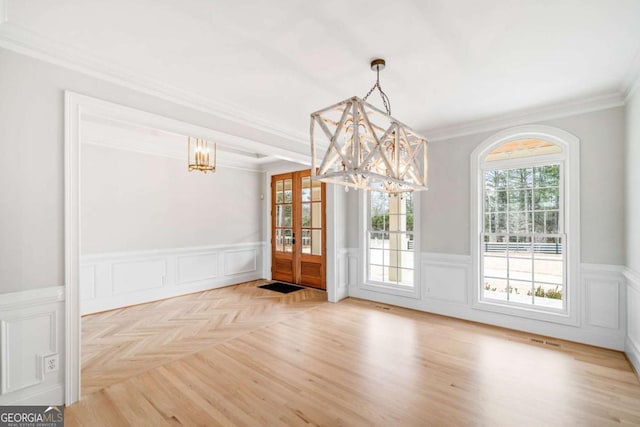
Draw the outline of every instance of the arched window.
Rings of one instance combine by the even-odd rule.
[[[564,131],[546,126],[525,126],[504,131],[485,140],[472,154],[472,242],[474,266],[473,294],[475,307],[490,310],[565,323],[578,323],[579,215],[579,168],[578,138]]]

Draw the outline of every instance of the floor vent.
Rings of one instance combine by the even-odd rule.
[[[385,306],[376,305],[375,307],[380,309],[387,310],[391,310],[391,307]]]
[[[544,344],[556,347],[560,347],[560,344],[553,342],[545,340],[535,338],[531,338],[530,340],[537,343]]]

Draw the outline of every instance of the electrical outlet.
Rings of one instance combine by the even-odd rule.
[[[45,374],[53,372],[58,370],[59,366],[58,354],[49,354],[51,355],[44,356],[43,359],[43,371]]]

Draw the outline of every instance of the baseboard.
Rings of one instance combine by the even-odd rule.
[[[635,370],[637,376],[640,378],[640,349],[637,345],[636,346],[632,340],[627,337],[625,341],[625,353],[632,365]]]
[[[64,384],[58,384],[42,389],[35,393],[29,394],[17,400],[15,404],[22,405],[63,405],[64,388]]]
[[[127,296],[124,298],[111,298],[101,301],[84,301],[82,316],[124,307],[147,303],[160,300],[177,297],[199,292],[217,289],[255,280],[262,279],[260,272],[230,277],[219,281],[208,281],[196,283],[186,286],[172,287],[149,293],[144,293],[134,296]]]
[[[626,268],[623,273],[626,279],[626,306],[627,316],[626,320],[627,328],[627,335],[625,341],[625,352],[628,358],[635,369],[640,378],[640,274],[630,268]]]
[[[581,264],[580,283],[573,284],[581,289],[579,301],[573,308],[576,321],[571,323],[553,322],[543,318],[535,318],[525,313],[517,315],[477,309],[474,305],[474,299],[471,258],[467,255],[439,253],[421,253],[419,257],[421,268],[420,278],[421,294],[420,298],[410,298],[399,295],[384,294],[371,289],[356,281],[350,282],[349,296],[390,304],[422,311],[536,334],[618,350],[623,350],[625,346],[627,308],[625,304],[626,294],[622,266],[603,264]],[[363,270],[356,250],[351,255],[349,268],[358,271]]]
[[[533,320],[496,313],[475,310],[463,304],[438,301],[433,301],[428,303],[410,298],[383,294],[360,289],[356,286],[350,288],[350,296],[357,298],[383,303],[430,313],[504,328],[539,335],[606,348],[623,351],[625,336],[621,332],[611,333],[604,331],[596,331],[565,325]]]

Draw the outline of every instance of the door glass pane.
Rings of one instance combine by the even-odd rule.
[[[320,203],[313,203],[312,206],[312,227],[315,228],[321,228],[322,226],[322,204]]]
[[[312,230],[312,237],[311,242],[312,248],[311,253],[314,255],[322,255],[322,230],[314,230],[316,229]]]
[[[276,233],[276,251],[283,252],[284,250],[284,237],[283,230],[277,228]]]
[[[292,205],[283,205],[284,210],[283,219],[283,226],[287,227],[291,227],[292,225]]]
[[[284,183],[282,180],[278,180],[277,182],[276,180],[276,203],[282,203],[284,200]]]
[[[291,227],[292,223],[292,205],[276,205],[276,227]]]
[[[311,201],[311,184],[310,177],[303,177],[302,180],[302,200],[303,202],[307,202]]]
[[[283,234],[284,246],[284,252],[293,252],[293,230],[291,229],[286,229],[282,230]]]
[[[318,181],[313,181],[312,184],[312,201],[321,201],[322,199],[321,187],[322,183]]]
[[[284,181],[284,202],[287,203],[292,203],[292,181],[291,179],[287,179],[285,180]]]
[[[303,229],[302,232],[302,253],[305,254],[311,254],[311,241],[312,239],[311,234],[311,230],[307,229]]]
[[[310,227],[311,223],[311,203],[303,203],[301,212],[302,210],[301,226],[304,227]]]

